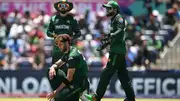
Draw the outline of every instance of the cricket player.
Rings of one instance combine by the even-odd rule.
[[[74,17],[68,14],[68,12],[72,10],[73,6],[73,3],[69,2],[66,0],[61,0],[58,2],[54,3],[54,8],[57,10],[57,14],[53,16],[52,17],[49,24],[47,31],[47,36],[51,37],[52,38],[56,38],[57,35],[63,34],[65,33],[71,36],[71,40],[74,40],[81,36],[80,28],[78,23],[76,19],[72,18]],[[58,59],[62,57],[63,53],[60,50],[55,44],[54,47],[54,48],[52,52],[52,64],[54,64],[57,60],[58,62]],[[50,83],[53,90],[57,89],[56,88],[56,86],[53,86],[57,83],[56,82],[55,80],[49,80]],[[61,69],[62,70],[66,73],[67,73],[67,69],[66,66],[63,65]],[[83,101],[87,101],[87,99],[83,96],[81,96],[81,100]],[[87,90],[84,92],[88,92]]]
[[[126,52],[125,35],[124,36],[125,27],[127,23],[120,13],[119,8],[120,10],[120,8],[117,2],[112,0],[107,3],[108,4],[103,4],[103,7],[106,8],[106,16],[111,18],[111,22],[110,27],[111,25],[110,31],[110,35],[109,35],[111,39],[110,44],[110,49],[109,53],[110,55],[106,67],[102,72],[101,74],[99,83],[95,94],[91,95],[87,94],[85,94],[85,97],[89,99],[91,101],[100,101],[104,95],[111,78],[116,72],[119,79],[127,97],[124,101],[135,101],[135,95],[131,84],[130,79],[128,75],[128,72],[126,68],[126,63],[125,58]]]
[[[89,87],[89,83],[87,79],[88,70],[86,62],[83,56],[75,47],[71,46],[70,45],[71,41],[71,37],[69,35],[65,34],[61,34],[61,35],[56,36],[55,41],[55,45],[60,49],[63,54],[63,56],[56,62],[50,67],[49,73],[49,77],[47,77],[51,80],[53,80],[57,83],[54,83],[55,88],[56,88],[53,92],[48,95],[47,94],[48,100],[54,99],[56,101],[79,101],[79,99],[84,90],[85,90]],[[63,65],[67,65],[68,70],[67,71],[67,75],[66,77],[66,73],[60,69]]]
[[[58,35],[63,34],[69,34],[67,35],[71,36],[72,40],[76,39],[81,36],[80,28],[78,23],[76,19],[72,18],[74,17],[68,14],[70,13],[67,13],[73,9],[73,3],[69,2],[66,0],[61,0],[58,2],[54,3],[54,8],[57,10],[58,14],[54,15],[50,20],[50,21],[47,31],[47,36],[53,38],[54,38]],[[54,48],[52,54],[52,64],[56,62],[60,57],[61,59],[62,53],[58,47],[54,45]]]

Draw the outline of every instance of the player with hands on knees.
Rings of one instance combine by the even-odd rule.
[[[88,69],[87,64],[84,57],[83,56],[75,47],[71,46],[70,45],[71,41],[71,37],[69,35],[65,34],[61,34],[61,35],[56,36],[55,41],[55,45],[60,49],[63,54],[63,56],[51,66],[48,73],[49,77],[48,78],[49,80],[53,80],[54,83],[53,84],[54,89],[53,90],[50,94],[47,95],[48,100],[52,100],[53,99],[56,101],[79,101],[79,99],[81,95],[85,90],[89,88],[89,84],[87,76],[88,76]],[[67,74],[63,71],[61,69],[63,65],[66,65],[67,69]]]

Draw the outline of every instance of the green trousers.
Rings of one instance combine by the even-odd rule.
[[[63,55],[63,53],[59,50],[54,50],[52,53],[52,65],[60,59],[61,59],[61,58]],[[62,69],[65,73],[66,75],[67,73],[67,67],[68,66],[64,65],[61,67],[61,71]]]
[[[80,94],[81,88],[76,86],[76,87],[72,85],[73,86],[68,86],[64,88],[59,92],[57,94],[55,97],[55,101],[79,101],[79,100],[81,93]]]
[[[126,68],[125,54],[120,54],[110,53],[109,60],[107,64],[105,69],[103,70],[101,74],[100,79],[96,92],[97,96],[96,96],[99,101],[101,100],[101,99],[104,95],[108,85],[110,81],[112,76],[116,73],[117,73],[118,79],[119,79],[124,90],[128,100],[131,101],[135,101],[134,99],[135,97],[133,89],[131,84],[130,79],[128,75],[128,72]]]
[[[79,85],[72,83],[72,85],[68,86],[67,86],[58,92],[56,96],[55,97],[55,101],[79,101],[80,96],[83,92],[84,91],[89,88],[89,83],[87,79],[87,77],[83,78],[81,78],[80,77],[79,82],[83,82],[81,84],[83,85]],[[66,76],[65,72],[60,69],[57,69],[56,71],[56,75],[51,81],[48,76],[48,79],[49,81],[53,90],[57,89],[60,85],[61,84],[62,84],[64,78],[66,78]]]

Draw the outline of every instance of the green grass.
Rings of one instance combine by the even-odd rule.
[[[0,98],[0,101],[49,101],[45,98]],[[153,99],[149,98],[151,99],[136,99],[136,101],[180,101],[180,99]],[[113,98],[110,99],[106,98],[108,99],[104,99],[100,101],[123,101],[123,99],[111,99]]]

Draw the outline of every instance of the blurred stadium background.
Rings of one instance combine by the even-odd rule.
[[[180,95],[180,0],[117,0],[121,7],[120,10],[128,22],[126,36],[127,47],[128,49],[126,60],[128,69],[132,78],[132,82],[137,98],[156,98],[160,100],[144,99],[140,99],[136,101],[161,101],[166,98],[172,98],[166,101],[176,101],[171,99],[174,98],[179,101]],[[0,101],[29,101],[32,96],[33,97],[37,98],[30,101],[47,101],[44,98],[51,90],[49,83],[46,77],[46,72],[51,64],[52,39],[48,38],[45,33],[50,18],[55,12],[53,7],[53,3],[59,0],[0,0]],[[100,52],[96,51],[96,49],[100,43],[98,38],[108,33],[108,20],[105,16],[105,12],[101,6],[106,0],[68,0],[74,2],[74,9],[70,12],[79,22],[81,27],[82,35],[76,42],[77,47],[84,55],[89,66],[89,78],[91,85],[90,91],[95,92],[98,82],[100,72],[105,66],[108,56],[107,49]],[[119,82],[116,77],[113,77],[105,95],[106,98],[120,98],[124,97],[124,93]],[[105,99],[109,101],[118,101],[111,99]],[[30,99],[17,99],[18,98],[26,98]]]

